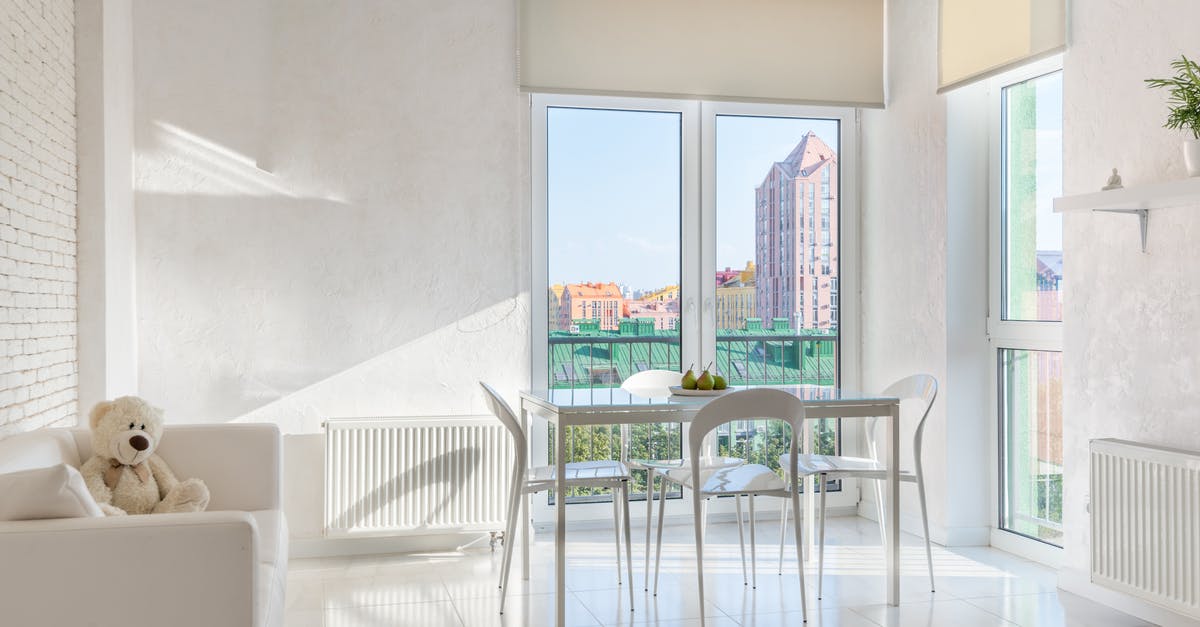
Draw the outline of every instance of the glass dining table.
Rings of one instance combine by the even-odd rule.
[[[576,388],[572,389],[537,389],[521,391],[521,424],[528,434],[530,415],[540,416],[556,426],[554,460],[556,469],[555,504],[555,568],[556,624],[562,626],[565,620],[566,486],[560,479],[565,475],[567,427],[668,422],[688,423],[703,406],[716,396],[644,396],[619,388]],[[884,459],[887,468],[885,520],[886,602],[894,606],[899,604],[899,475],[898,471],[900,399],[830,387],[810,386],[769,386],[789,392],[804,401],[806,419],[877,417],[886,419]],[[809,495],[806,517],[812,518],[812,490],[806,490]]]

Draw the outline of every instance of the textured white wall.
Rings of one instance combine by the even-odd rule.
[[[1151,212],[1147,255],[1139,251],[1136,220],[1128,215],[1068,214],[1064,229],[1064,440],[1064,484],[1065,568],[1087,572],[1090,538],[1086,508],[1088,493],[1088,440],[1112,437],[1200,450],[1200,199],[1192,206]],[[1170,75],[1169,62],[1181,53],[1200,58],[1197,28],[1200,23],[1200,5],[1190,0],[1131,0],[1107,3],[1073,2],[1069,48],[1064,63],[1064,192],[1070,194],[1099,190],[1112,167],[1119,167],[1126,186],[1183,178],[1181,133],[1160,128],[1166,113],[1164,93],[1145,89],[1142,79]]]
[[[0,437],[45,426],[73,426],[77,410],[76,295],[76,148],[74,29],[74,3],[70,0],[8,0],[0,3]]]
[[[316,432],[321,417],[351,415],[429,415],[483,413],[476,380],[485,379],[510,393],[528,382],[528,219],[521,190],[526,107],[515,86],[515,12],[512,3],[468,0],[445,3],[331,2],[280,0],[195,2],[170,0],[135,3],[134,16],[136,194],[140,391],[178,421],[267,420],[293,433]]]
[[[901,377],[920,372],[932,374],[945,384],[947,339],[946,250],[947,219],[946,198],[946,112],[944,98],[937,95],[936,34],[938,4],[936,0],[917,0],[889,4],[887,15],[888,108],[863,111],[862,279],[863,291],[863,387],[879,390]],[[946,513],[945,400],[936,404],[926,429],[925,465],[930,521],[938,541],[944,540]],[[903,512],[906,517],[920,516],[914,487],[904,485]],[[902,450],[904,460],[912,459],[907,443]],[[871,499],[870,489],[864,489],[864,498]]]

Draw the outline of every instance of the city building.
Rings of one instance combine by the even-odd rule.
[[[716,328],[720,331],[744,328],[746,319],[756,317],[755,268],[754,262],[747,262],[746,268],[740,271],[732,271],[728,268],[724,271],[718,271],[717,276],[719,284],[716,290]]]
[[[801,329],[836,329],[838,317],[838,160],[835,151],[810,131],[783,161],[774,163],[755,192],[756,212],[756,315],[764,319],[787,318]]]
[[[564,289],[563,284],[554,284],[549,287],[548,294],[548,314],[547,318],[549,330],[559,330],[558,321],[558,314]]]
[[[669,301],[649,300],[631,300],[626,302],[621,318],[646,319],[653,320],[654,330],[674,330],[678,328],[680,316],[678,300]]]
[[[567,284],[563,290],[558,311],[558,329],[570,329],[574,321],[598,321],[600,330],[611,331],[618,330],[620,317],[624,309],[624,298],[619,287],[614,283],[579,283]]]

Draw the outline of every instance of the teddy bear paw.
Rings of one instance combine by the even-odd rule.
[[[179,483],[159,504],[154,510],[161,513],[176,512],[195,512],[204,511],[208,505],[210,497],[209,491],[204,483],[198,479],[192,478]]]
[[[100,511],[106,516],[124,516],[128,513],[120,508],[119,508],[107,503],[100,503],[98,504]]]

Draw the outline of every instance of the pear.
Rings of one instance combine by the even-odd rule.
[[[724,377],[720,375],[713,375],[713,390],[723,390],[728,388],[727,383]]]
[[[713,375],[708,375],[708,365],[700,375],[700,377],[696,381],[696,389],[705,389],[703,390],[713,389]],[[710,361],[709,366],[714,365]]]
[[[694,373],[691,366],[682,377],[681,388],[690,390],[697,389],[697,378]]]

